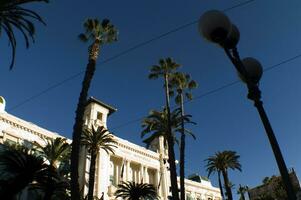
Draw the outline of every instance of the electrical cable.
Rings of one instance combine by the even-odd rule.
[[[197,23],[198,21],[199,20],[194,20],[194,21],[181,25],[169,31],[164,33],[145,41],[135,45],[111,57],[110,57],[103,61],[99,63],[97,67],[101,66],[116,59],[129,53],[141,47],[165,37],[171,34],[179,31]],[[7,109],[8,111],[12,111],[35,99],[52,90],[66,83],[67,82],[72,80],[78,77],[86,71],[82,71],[72,75],[65,79],[52,85],[45,89],[31,96],[17,104]],[[222,10],[222,11],[226,12],[233,9],[243,6],[255,1],[256,0],[248,0]]]

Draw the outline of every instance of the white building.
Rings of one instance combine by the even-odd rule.
[[[116,137],[118,148],[115,149],[115,155],[107,154],[102,150],[100,150],[96,165],[95,194],[100,197],[104,194],[104,200],[114,199],[114,193],[118,184],[122,181],[129,181],[149,183],[153,184],[157,189],[162,200],[167,200],[170,193],[170,183],[169,172],[167,164],[167,152],[164,148],[162,138],[155,141],[150,150],[120,138]],[[50,138],[63,137],[58,134],[45,129],[10,114],[5,111],[5,101],[3,97],[0,97],[0,142],[6,141],[10,142],[27,143],[29,144],[34,141],[43,142],[43,138]],[[116,109],[93,98],[90,98],[86,107],[84,120],[86,125],[90,126],[92,125],[96,126],[101,125],[107,127],[107,117],[111,114],[116,111]],[[210,181],[202,180],[198,182],[185,179],[185,183],[186,187],[187,199],[204,200],[222,200],[219,189],[211,185]],[[89,173],[89,158],[83,153],[81,156],[80,179],[81,187],[87,189],[87,185]]]

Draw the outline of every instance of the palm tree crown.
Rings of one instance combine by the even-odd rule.
[[[22,8],[22,5],[26,3],[39,2],[43,1],[44,2],[48,2],[48,0],[1,0],[0,5],[0,33],[3,32],[7,35],[12,48],[12,58],[10,66],[10,70],[13,68],[15,60],[15,56],[17,43],[14,30],[15,29],[19,30],[23,36],[25,41],[26,46],[28,49],[30,42],[30,38],[34,42],[35,27],[31,20],[33,19],[45,24],[41,17],[35,12],[29,9]]]
[[[220,171],[230,169],[234,170],[237,169],[240,171],[241,171],[241,165],[238,160],[240,157],[241,156],[237,155],[235,151],[225,151],[221,152],[217,152],[214,156],[210,156],[207,160],[206,158],[207,163],[206,168],[207,166],[208,175],[209,177],[211,173],[215,171],[220,170]]]
[[[149,79],[158,79],[158,78],[163,76],[172,74],[176,70],[181,66],[175,62],[170,58],[165,58],[167,59],[160,59],[159,61],[159,65],[153,65],[151,68],[150,74],[148,75]]]
[[[85,33],[81,33],[79,36],[80,39],[84,42],[91,40],[93,41],[97,39],[97,41],[98,39],[100,44],[111,43],[115,41],[117,41],[117,29],[112,25],[108,19],[104,19],[101,24],[98,19],[87,19],[85,23],[84,22]]]
[[[141,200],[154,199],[158,199],[158,195],[156,190],[154,186],[150,184],[143,183],[127,182],[123,182],[117,186],[119,187],[115,193],[117,199],[119,196],[120,198],[128,200]]]
[[[152,141],[157,138],[163,135],[165,142],[167,138],[167,133],[169,129],[168,125],[167,110],[163,108],[163,111],[151,110],[149,114],[142,122],[142,126],[143,130],[142,129],[141,136],[142,138],[149,134],[152,134],[147,137],[147,138],[142,141],[147,144],[147,148],[148,148]],[[174,133],[180,131],[182,119],[184,120],[184,123],[195,123],[190,120],[191,115],[186,115],[182,117],[181,118],[180,109],[176,109],[171,112],[171,124],[172,132]],[[185,129],[185,133],[186,133],[190,134],[194,139],[195,137],[189,130]],[[174,134],[173,134],[173,138],[176,143],[178,143],[178,141]]]
[[[147,147],[148,148],[152,141],[160,136],[163,136],[166,142],[168,130],[169,129],[168,125],[167,110],[163,108],[163,111],[151,110],[149,114],[142,122],[142,127],[144,128],[141,133],[141,137],[143,137],[150,133],[152,134],[145,139],[144,138],[143,142],[146,143]],[[180,124],[179,114],[179,110],[174,110],[171,114],[171,125],[173,130],[179,128]],[[174,140],[176,140],[175,136],[173,134]]]
[[[90,50],[90,59],[95,60],[97,59],[99,51],[99,45],[110,43],[117,41],[117,37],[118,33],[116,28],[112,25],[108,19],[105,19],[100,23],[98,19],[87,19],[84,24],[85,32],[86,33],[82,33],[79,35],[79,39],[84,42],[87,42],[91,40],[93,43],[90,47],[89,52]]]
[[[99,149],[103,149],[106,153],[110,153],[108,152],[114,153],[114,148],[118,147],[114,144],[118,144],[117,143],[112,133],[107,130],[104,126],[99,126],[101,127],[96,128],[93,126],[92,125],[92,129],[85,127],[82,137],[81,142],[82,145],[86,146],[87,149],[90,154],[91,152],[96,150],[98,152]]]
[[[176,72],[172,74],[170,81],[170,88],[173,89],[175,89],[170,91],[170,95],[173,96],[176,91],[175,103],[176,102],[179,106],[181,103],[181,95],[185,95],[185,96],[188,100],[192,100],[193,96],[192,95],[191,90],[197,88],[198,84],[193,80],[191,80],[191,78],[189,74],[187,74],[180,72]]]
[[[36,147],[37,145],[37,150],[39,150],[42,154],[43,157],[49,161],[50,166],[55,167],[53,168],[58,168],[58,163],[65,160],[66,159],[66,155],[69,155],[71,150],[71,148],[69,144],[67,143],[65,138],[62,138],[58,137],[54,139],[47,139],[46,141],[46,145],[42,145],[36,142],[35,143]]]
[[[22,191],[26,187],[33,183],[37,180],[44,176],[48,166],[45,162],[42,157],[37,156],[34,152],[26,148],[20,148],[16,149],[4,147],[5,148],[1,148],[0,155],[0,171],[1,169],[0,184],[1,188],[0,192],[3,199],[11,199],[15,195]]]
[[[228,151],[218,152],[213,156],[211,156],[206,160],[207,162],[206,167],[208,172],[208,176],[209,176],[214,172],[218,172],[219,176],[221,172],[222,173],[224,180],[227,195],[229,200],[232,200],[232,194],[230,186],[230,183],[227,170],[230,169],[234,170],[237,169],[241,172],[241,165],[238,160],[241,156],[237,155],[235,151],[231,151],[227,150]],[[222,192],[221,184],[220,188]]]

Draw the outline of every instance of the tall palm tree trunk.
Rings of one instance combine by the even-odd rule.
[[[218,181],[221,194],[222,198],[223,200],[224,198],[224,194],[222,184],[221,182],[220,171],[218,171]]]
[[[228,200],[233,200],[232,193],[229,182],[228,174],[226,170],[222,170],[222,172],[224,180],[225,187]]]
[[[89,181],[88,196],[88,200],[93,200],[94,192],[95,173],[96,169],[95,165],[96,165],[97,152],[93,151],[91,154],[91,160],[89,172]]]
[[[96,62],[97,56],[93,56],[92,54],[97,54],[98,56],[98,53],[92,51],[99,50],[99,41],[96,40],[91,46],[90,50],[89,51],[90,55],[89,56],[89,60],[84,77],[84,79],[82,83],[82,87],[77,106],[76,113],[75,123],[73,127],[72,145],[71,158],[71,199],[74,200],[80,200],[81,194],[80,195],[79,180],[79,174],[78,170],[79,166],[79,160],[80,142],[81,134],[83,127],[83,120],[85,108],[85,105],[87,100],[89,88],[96,68]]]
[[[182,92],[180,95],[181,99],[181,103],[180,101],[181,107],[181,118],[182,116],[181,123],[181,134],[180,151],[180,180],[181,200],[185,200],[185,181],[184,183],[185,175],[185,133],[184,118],[184,100]]]
[[[168,159],[170,170],[171,187],[173,200],[179,200],[178,186],[177,181],[177,175],[175,161],[174,142],[174,138],[173,138],[171,126],[170,107],[169,91],[168,82],[168,74],[165,74],[164,77],[165,87],[166,105],[168,121],[168,131],[167,135],[168,151],[168,155],[169,159]]]

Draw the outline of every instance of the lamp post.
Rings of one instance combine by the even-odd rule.
[[[240,78],[246,85],[248,89],[248,93],[247,97],[254,102],[254,106],[256,107],[261,119],[274,154],[282,179],[289,200],[296,200],[296,195],[293,188],[286,165],[284,160],[278,143],[266,113],[264,109],[263,104],[261,100],[261,92],[258,85],[263,72],[261,64],[256,59],[252,58],[247,58],[241,59],[238,52],[237,47],[236,47],[239,41],[240,34],[238,28],[232,24],[228,17],[223,13],[216,10],[208,11],[202,15],[199,21],[199,30],[202,36],[209,41],[217,44],[223,48],[226,54],[236,69]]]

